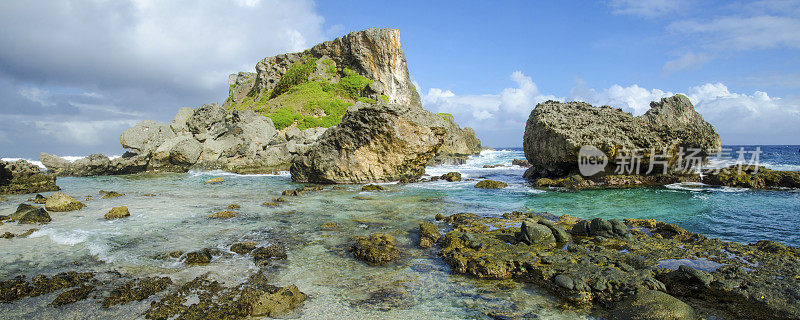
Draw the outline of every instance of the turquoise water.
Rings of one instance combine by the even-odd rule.
[[[385,184],[389,191],[362,192],[359,185],[347,186],[346,190],[327,190],[289,198],[289,202],[279,207],[261,206],[287,189],[299,187],[286,175],[238,175],[219,172],[193,172],[186,174],[148,175],[57,179],[62,191],[80,200],[92,194],[85,210],[50,214],[54,220],[27,238],[0,239],[4,249],[0,254],[0,280],[23,274],[28,276],[76,270],[117,271],[126,276],[167,275],[180,283],[205,273],[230,285],[243,281],[256,268],[250,257],[227,252],[228,245],[240,241],[256,241],[263,245],[278,242],[285,244],[289,258],[276,264],[270,277],[276,285],[295,284],[310,297],[297,313],[300,318],[382,318],[481,319],[493,312],[558,319],[586,319],[586,315],[558,312],[557,302],[533,287],[508,281],[481,281],[450,274],[449,268],[437,257],[435,249],[417,249],[415,232],[418,221],[431,221],[437,213],[471,212],[484,215],[496,215],[515,210],[546,211],[555,214],[568,214],[584,218],[650,218],[677,223],[694,232],[733,241],[752,242],[763,239],[774,240],[795,246],[800,245],[800,193],[793,191],[764,191],[684,185],[650,189],[581,191],[534,190],[521,178],[524,168],[510,166],[513,158],[524,158],[520,150],[486,151],[464,165],[427,168],[431,176],[459,170],[465,179],[493,179],[507,182],[510,187],[498,190],[474,189],[475,180],[451,183],[442,181],[403,185]],[[104,310],[88,299],[56,310],[47,304],[54,298],[53,294],[0,305],[0,317],[20,319],[138,317],[149,305],[149,300]],[[397,264],[372,268],[352,258],[346,251],[354,236],[379,232],[394,234],[405,253]],[[164,259],[162,254],[177,250],[188,251],[211,247],[224,251],[208,265],[188,267],[176,259]],[[798,160],[786,151],[797,147],[783,147],[764,160],[770,165],[800,168]],[[112,207],[122,205],[129,207],[132,217],[108,222],[102,216]],[[207,216],[233,203],[241,205],[238,217],[230,219],[212,219]],[[8,215],[31,195],[15,195],[0,204],[0,215]],[[8,222],[0,227],[0,232],[22,233],[30,227]],[[127,194],[120,198],[100,199],[98,190],[113,190]],[[214,177],[224,177],[224,183],[207,185],[203,182]],[[339,225],[333,230],[324,230],[319,227],[329,221]],[[509,164],[499,168],[482,168],[494,164]]]

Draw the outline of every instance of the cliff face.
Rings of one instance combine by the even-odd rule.
[[[529,178],[554,177],[561,177],[578,172],[578,154],[581,146],[593,146],[606,153],[612,165],[621,150],[628,149],[643,149],[647,151],[654,147],[658,155],[665,147],[673,157],[668,159],[670,164],[674,162],[680,148],[698,148],[704,152],[721,148],[720,138],[712,126],[697,113],[688,98],[682,95],[678,95],[652,102],[650,110],[643,115],[636,117],[619,109],[612,108],[607,106],[595,107],[583,102],[570,102],[564,103],[549,101],[539,104],[531,113],[526,125],[523,144],[526,157],[533,166],[526,174]],[[646,171],[649,158],[646,153],[642,160],[642,165]],[[615,167],[610,164],[607,170]]]

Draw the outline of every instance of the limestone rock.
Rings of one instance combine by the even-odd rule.
[[[125,148],[132,149],[135,153],[148,155],[155,151],[164,141],[175,136],[175,134],[169,125],[165,124],[159,124],[150,120],[146,120],[139,123],[132,128],[128,129],[121,135],[120,140],[121,145]]]
[[[110,211],[106,213],[104,217],[106,220],[110,220],[122,218],[129,217],[130,215],[128,208],[125,206],[122,206],[118,207],[113,207]]]
[[[7,162],[0,160],[0,194],[21,194],[61,190],[55,183],[57,177],[53,174],[43,173],[39,167],[24,160],[18,160],[14,162]]]
[[[202,151],[202,145],[196,140],[194,138],[191,133],[185,132],[178,133],[178,135],[167,140],[157,148],[153,154],[153,159],[159,161],[182,167],[187,169],[197,162]]]
[[[530,245],[533,245],[543,247],[549,247],[556,243],[555,237],[550,229],[546,226],[538,223],[532,220],[527,220],[522,222],[520,233],[516,236],[519,240]]]
[[[186,133],[190,131],[187,124],[188,119],[194,114],[194,109],[188,107],[180,108],[174,117],[170,126],[173,132],[178,135],[182,133]]]
[[[657,155],[663,153],[662,148],[666,148],[672,157],[667,159],[673,164],[680,148],[700,148],[703,152],[699,156],[706,156],[708,151],[721,148],[720,139],[714,128],[697,113],[688,98],[681,94],[651,103],[649,110],[643,115],[635,117],[621,110],[606,106],[595,107],[583,102],[564,102],[548,101],[537,105],[531,113],[527,122],[524,135],[523,145],[526,157],[532,166],[526,173],[526,177],[533,179],[555,177],[564,177],[578,172],[578,153],[582,146],[593,146],[604,152],[609,159],[609,164],[604,168],[608,171],[616,169],[615,160],[619,152],[624,149],[641,148],[648,152],[654,147]],[[642,160],[643,175],[648,167],[649,157],[645,155]]]
[[[368,185],[363,186],[361,190],[364,191],[379,191],[386,190],[388,189],[382,186],[373,184],[370,184]]]
[[[300,156],[293,161],[290,171],[294,181],[325,183],[356,183],[389,181],[422,176],[425,167],[441,146],[445,133],[443,128],[423,126],[414,120],[427,115],[425,110],[413,110],[408,107],[396,105],[370,105],[359,103],[348,110],[339,126],[327,130],[317,143],[313,144],[307,154]]]
[[[84,204],[76,200],[70,196],[60,192],[56,192],[48,198],[45,204],[45,208],[49,211],[54,212],[63,212],[70,211],[79,210],[85,207]]]
[[[40,223],[47,223],[51,221],[51,218],[47,212],[41,207],[24,204],[20,204],[15,212],[9,216],[9,220],[16,221],[21,224]]]
[[[429,248],[439,241],[441,235],[436,227],[433,223],[427,222],[420,222],[419,227],[419,243],[420,247],[425,248]]]

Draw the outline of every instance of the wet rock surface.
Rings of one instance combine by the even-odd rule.
[[[707,170],[704,174],[703,182],[707,184],[714,185],[755,189],[780,189],[789,188],[796,189],[800,188],[800,172],[796,171],[783,171],[771,170],[763,167],[751,166],[732,166],[718,170]]]
[[[125,206],[122,206],[118,207],[114,207],[108,212],[104,215],[105,220],[110,220],[124,218],[129,217],[130,215],[128,208]]]
[[[21,194],[42,192],[51,191],[57,191],[61,189],[56,185],[56,175],[48,173],[43,173],[39,167],[24,160],[20,160],[13,162],[8,162],[0,160],[0,194]]]
[[[78,286],[87,282],[94,277],[95,273],[66,272],[54,275],[50,277],[43,275],[39,275],[31,279],[30,283],[23,275],[9,280],[0,282],[0,301],[8,302],[27,297],[34,297],[64,289]]]
[[[461,181],[462,179],[461,173],[457,172],[450,172],[445,174],[440,177],[442,179],[450,182],[454,182]]]
[[[41,207],[24,204],[20,204],[15,212],[9,216],[9,220],[16,221],[21,224],[40,223],[47,223],[53,220],[52,219],[45,209]]]
[[[507,214],[502,218],[482,218],[469,214],[436,217],[441,221],[449,222],[453,229],[442,238],[440,255],[456,272],[489,279],[510,279],[537,284],[561,298],[566,305],[579,308],[597,308],[601,313],[624,319],[693,319],[695,310],[705,316],[748,318],[792,319],[800,317],[800,302],[796,288],[800,285],[800,249],[768,241],[746,245],[712,239],[689,232],[679,226],[653,220],[627,219],[623,222],[600,219],[586,221],[565,215],[559,217],[516,212]],[[566,244],[551,245],[557,232],[547,227],[546,223],[572,234]],[[696,269],[708,265],[716,266],[707,270]]]
[[[133,280],[125,283],[117,288],[111,291],[108,297],[104,298],[101,303],[103,308],[108,308],[115,305],[121,304],[125,304],[132,301],[141,301],[148,298],[153,295],[167,289],[168,286],[173,284],[172,278],[167,277],[149,277],[141,279]]]
[[[48,197],[45,203],[45,207],[48,211],[55,212],[65,212],[79,210],[85,207],[85,204],[81,203],[70,196],[60,192],[57,192],[52,195]]]
[[[373,234],[367,237],[356,237],[355,242],[349,249],[355,258],[366,262],[371,265],[379,265],[388,263],[399,258],[401,251],[396,247],[394,237],[390,235],[377,233],[379,234]]]
[[[440,240],[441,236],[439,231],[433,223],[427,222],[419,222],[419,246],[425,248],[430,248]]]

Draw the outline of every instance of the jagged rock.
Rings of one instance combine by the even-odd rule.
[[[444,128],[423,126],[414,120],[431,115],[422,109],[416,110],[397,105],[370,105],[358,103],[348,110],[339,126],[327,130],[317,143],[313,144],[308,153],[295,159],[290,170],[293,180],[321,183],[355,183],[388,181],[418,177],[424,173],[425,166],[438,150],[442,143],[445,133]]]
[[[720,139],[714,128],[697,113],[688,98],[680,94],[651,103],[650,108],[644,115],[635,117],[621,110],[606,106],[595,107],[583,102],[564,102],[548,101],[537,105],[531,113],[526,125],[523,143],[526,157],[532,166],[526,173],[526,177],[533,180],[541,178],[564,177],[578,173],[578,151],[584,146],[593,146],[604,152],[608,158],[609,164],[605,167],[606,173],[615,170],[618,152],[626,148],[640,148],[647,152],[654,148],[656,156],[663,153],[662,148],[667,148],[669,157],[664,159],[674,163],[679,154],[679,148],[698,148],[703,151],[698,156],[705,157],[708,152],[720,148]],[[640,174],[647,172],[650,157],[645,154],[640,165],[645,169]],[[662,171],[655,162],[658,173]]]
[[[39,160],[47,169],[52,171],[58,175],[62,175],[61,172],[67,170],[71,166],[71,162],[55,155],[44,153],[40,153]]]
[[[166,124],[159,124],[150,120],[145,120],[135,125],[134,127],[127,130],[120,136],[120,143],[125,148],[131,149],[134,153],[139,154],[148,155],[155,151],[165,141],[175,136],[170,126]]]
[[[45,209],[39,207],[26,204],[20,204],[15,212],[9,216],[9,220],[16,221],[21,224],[38,223],[47,223],[51,221],[51,218]]]
[[[237,216],[237,212],[227,210],[223,210],[212,214],[208,216],[209,218],[224,219],[232,218]]]
[[[255,249],[257,247],[258,243],[254,241],[249,241],[245,242],[235,243],[230,246],[230,251],[234,252],[235,253],[244,255],[245,254],[249,253]]]
[[[291,311],[302,302],[306,300],[307,296],[305,293],[300,292],[298,288],[294,285],[288,285],[290,286],[278,288],[269,292],[264,292],[255,302],[252,307],[251,315],[258,317],[264,316],[269,317],[275,317],[283,315]]]
[[[512,165],[514,165],[523,167],[527,168],[532,166],[528,160],[518,159],[513,159],[512,161]]]
[[[287,258],[285,248],[282,244],[278,243],[276,244],[272,244],[266,247],[257,247],[250,252],[253,258],[256,263],[267,260],[272,259],[282,260]]]
[[[103,216],[107,220],[119,219],[122,218],[129,217],[130,215],[128,208],[125,206],[122,206],[118,207],[114,207],[108,212]]]
[[[21,194],[61,190],[55,183],[56,177],[54,174],[42,173],[40,167],[32,164],[24,160],[18,160],[14,162],[7,162],[0,160],[0,194]]]
[[[111,291],[108,296],[103,299],[101,304],[103,308],[108,308],[112,306],[120,304],[123,305],[132,301],[141,301],[153,295],[166,289],[168,286],[174,284],[170,277],[147,277],[142,279],[134,280],[127,282]]]
[[[499,181],[491,180],[484,180],[479,182],[473,187],[477,188],[488,189],[493,189],[504,188],[508,186],[507,183]]]
[[[49,211],[54,212],[65,212],[70,211],[79,210],[85,207],[84,204],[76,200],[70,196],[60,192],[56,192],[48,198],[45,204],[45,208]]]
[[[33,199],[29,199],[29,201],[33,200],[32,201],[37,204],[45,204],[47,198],[42,195],[37,193]]]
[[[187,265],[204,265],[210,263],[212,259],[211,251],[207,249],[203,249],[201,250],[195,251],[187,253],[186,254],[183,260]]]

